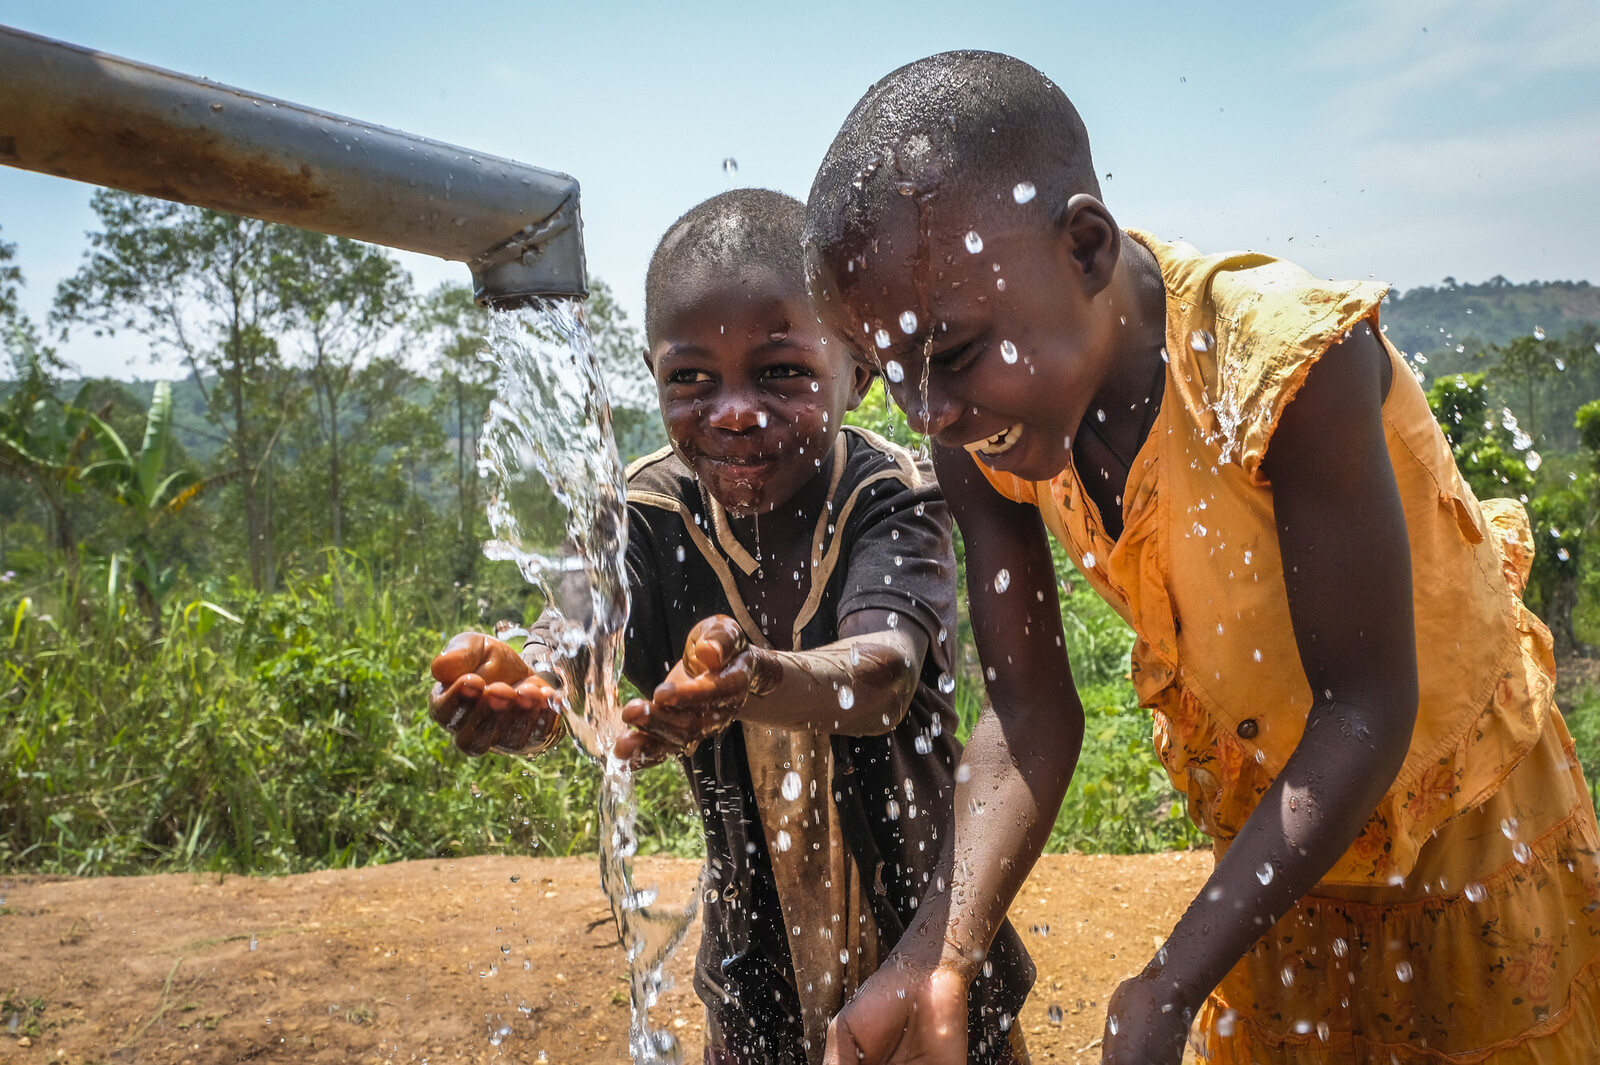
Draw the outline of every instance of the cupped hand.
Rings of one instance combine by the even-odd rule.
[[[615,743],[614,754],[637,768],[675,754],[691,752],[698,743],[724,729],[733,720],[749,696],[754,660],[747,636],[730,616],[714,615],[697,623],[686,640],[684,655],[648,699],[634,699],[622,710],[623,721],[632,728]]]
[[[829,1025],[823,1065],[964,1065],[967,1059],[967,980],[950,969],[913,967],[894,956],[865,982]]]
[[[429,711],[434,720],[454,734],[456,745],[467,754],[480,755],[491,749],[512,753],[537,753],[552,744],[559,735],[562,692],[537,676],[512,646],[487,635],[467,632],[456,635],[433,661],[431,667],[436,683],[429,695]]]
[[[1102,1047],[1102,1065],[1180,1065],[1193,1014],[1172,989],[1172,985],[1148,971],[1144,974],[1125,980],[1110,997]]]

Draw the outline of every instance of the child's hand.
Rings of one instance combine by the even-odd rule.
[[[436,683],[429,696],[429,711],[434,720],[455,735],[456,745],[467,754],[480,755],[492,748],[507,753],[538,753],[555,741],[560,732],[559,709],[564,700],[560,691],[535,674],[514,649],[502,641],[477,633],[462,633],[450,640],[444,651],[433,660],[431,668]]]
[[[1148,973],[1125,980],[1110,997],[1102,1053],[1102,1065],[1180,1065],[1193,1014],[1182,1003],[1177,1002],[1169,984]]]
[[[690,752],[702,741],[727,727],[750,695],[752,657],[748,639],[733,618],[717,614],[698,623],[687,637],[683,658],[656,689],[650,700],[635,699],[623,709],[623,721],[634,729],[618,740],[613,752],[636,768],[660,761],[669,755]]]

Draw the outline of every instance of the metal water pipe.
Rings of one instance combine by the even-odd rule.
[[[0,26],[0,164],[464,262],[470,267],[479,303],[508,306],[534,296],[583,297],[587,292],[577,181],[569,176],[372,125]]]

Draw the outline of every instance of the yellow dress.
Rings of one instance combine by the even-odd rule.
[[[1358,838],[1314,889],[1243,957],[1206,1003],[1197,1027],[1208,1061],[1222,1065],[1265,1062],[1492,1063],[1511,1065],[1600,1061],[1600,874],[1594,809],[1553,695],[1554,667],[1548,630],[1520,601],[1533,551],[1526,513],[1512,500],[1477,501],[1462,479],[1411,369],[1385,340],[1395,379],[1383,409],[1387,445],[1405,511],[1412,565],[1420,694],[1417,723],[1403,768]],[[1132,676],[1142,704],[1152,709],[1157,750],[1196,823],[1223,853],[1298,744],[1312,697],[1294,643],[1273,518],[1271,487],[1260,469],[1278,418],[1321,353],[1364,320],[1377,329],[1382,286],[1318,281],[1296,267],[1257,253],[1209,256],[1134,231],[1160,263],[1167,294],[1167,378],[1161,411],[1131,470],[1123,498],[1124,533],[1113,543],[1071,466],[1049,481],[1028,482],[978,466],[1004,496],[1035,505],[1088,581],[1135,629]]]

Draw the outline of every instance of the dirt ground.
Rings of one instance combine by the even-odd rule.
[[[623,960],[592,859],[483,858],[429,861],[271,879],[182,874],[131,878],[0,878],[0,1063],[410,1062],[505,1061],[565,1065],[626,1060],[629,1012]],[[1011,913],[1038,965],[1039,980],[1021,1018],[1035,1062],[1097,1062],[1104,1002],[1117,982],[1142,966],[1212,868],[1210,854],[1195,852],[1154,856],[1046,856],[1031,877]],[[668,967],[676,981],[652,1015],[679,1035],[690,1063],[700,1061],[703,1017],[688,980],[698,925]],[[697,862],[642,858],[635,881],[660,884],[663,898],[684,897],[698,871]]]

